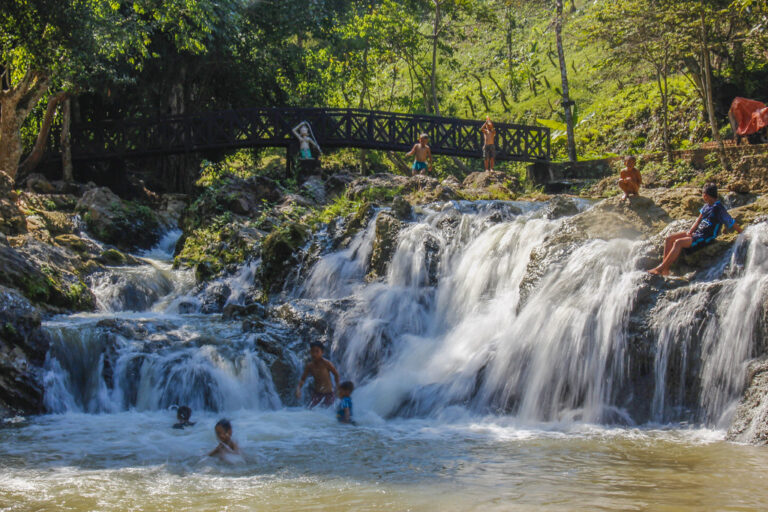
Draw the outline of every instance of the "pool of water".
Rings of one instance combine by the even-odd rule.
[[[358,426],[337,425],[332,412],[291,409],[267,412],[239,411],[229,415],[246,460],[232,465],[205,456],[216,444],[212,428],[219,416],[194,412],[195,427],[174,431],[172,411],[48,415],[5,424],[0,430],[0,508],[6,510],[318,510],[350,511],[387,510],[439,511],[580,510],[765,510],[768,506],[768,449],[724,442],[722,431],[679,428],[611,428],[593,425],[520,424],[508,417],[473,417],[460,410],[448,411],[438,418],[383,421],[372,413],[360,413]]]

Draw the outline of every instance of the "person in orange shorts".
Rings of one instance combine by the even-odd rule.
[[[630,195],[639,195],[639,191],[642,180],[639,170],[635,167],[636,161],[635,156],[627,156],[624,161],[626,166],[625,169],[621,171],[618,186],[624,193],[622,201],[627,200]]]

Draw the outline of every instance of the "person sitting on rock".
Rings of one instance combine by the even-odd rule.
[[[195,423],[189,421],[192,413],[192,411],[190,407],[184,405],[177,408],[177,423],[173,425],[173,429],[181,429],[195,425]]]
[[[298,384],[295,395],[297,399],[301,399],[301,391],[307,377],[310,375],[314,378],[314,389],[308,407],[311,409],[318,405],[325,407],[329,407],[333,405],[335,398],[335,394],[331,378],[331,374],[333,374],[337,387],[340,381],[340,376],[334,365],[328,360],[323,357],[324,347],[322,343],[313,341],[310,345],[310,360],[307,364]]]
[[[432,171],[432,157],[431,150],[428,144],[429,139],[427,133],[422,133],[419,137],[419,142],[415,144],[411,150],[405,156],[414,156],[414,162],[412,166],[412,176],[418,174],[424,174],[425,171]],[[429,161],[429,165],[427,165],[427,160]]]
[[[642,181],[640,173],[635,167],[636,161],[635,156],[627,156],[624,161],[625,165],[625,169],[621,171],[618,183],[619,188],[624,192],[624,194],[621,200],[624,201],[628,199],[630,195],[639,195],[639,191]]]
[[[679,257],[683,249],[697,249],[713,242],[723,229],[735,229],[739,234],[743,230],[728,213],[726,209],[718,199],[718,193],[717,186],[713,183],[708,183],[703,187],[702,198],[706,204],[701,208],[699,216],[691,228],[686,232],[675,233],[667,237],[665,243],[663,259],[660,265],[650,270],[651,274],[664,276],[669,275],[671,266]]]

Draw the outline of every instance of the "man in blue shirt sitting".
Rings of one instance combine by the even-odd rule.
[[[723,229],[735,229],[738,233],[742,233],[742,229],[729,214],[718,198],[717,186],[713,183],[708,183],[703,187],[702,198],[706,204],[701,208],[699,216],[691,228],[686,232],[676,233],[666,237],[663,260],[660,265],[650,270],[649,273],[664,276],[669,275],[671,266],[679,257],[682,250],[688,248],[697,249],[714,241]]]

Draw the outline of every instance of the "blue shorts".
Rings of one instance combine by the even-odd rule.
[[[419,171],[427,169],[428,167],[427,163],[425,162],[414,161],[413,165],[412,167],[413,171]]]
[[[708,245],[717,238],[717,237],[697,232],[692,235],[692,245],[684,250],[685,254],[690,254],[697,251],[702,248]]]
[[[312,155],[310,149],[306,148],[308,149],[301,149],[300,152],[300,158],[303,159],[312,159]]]

